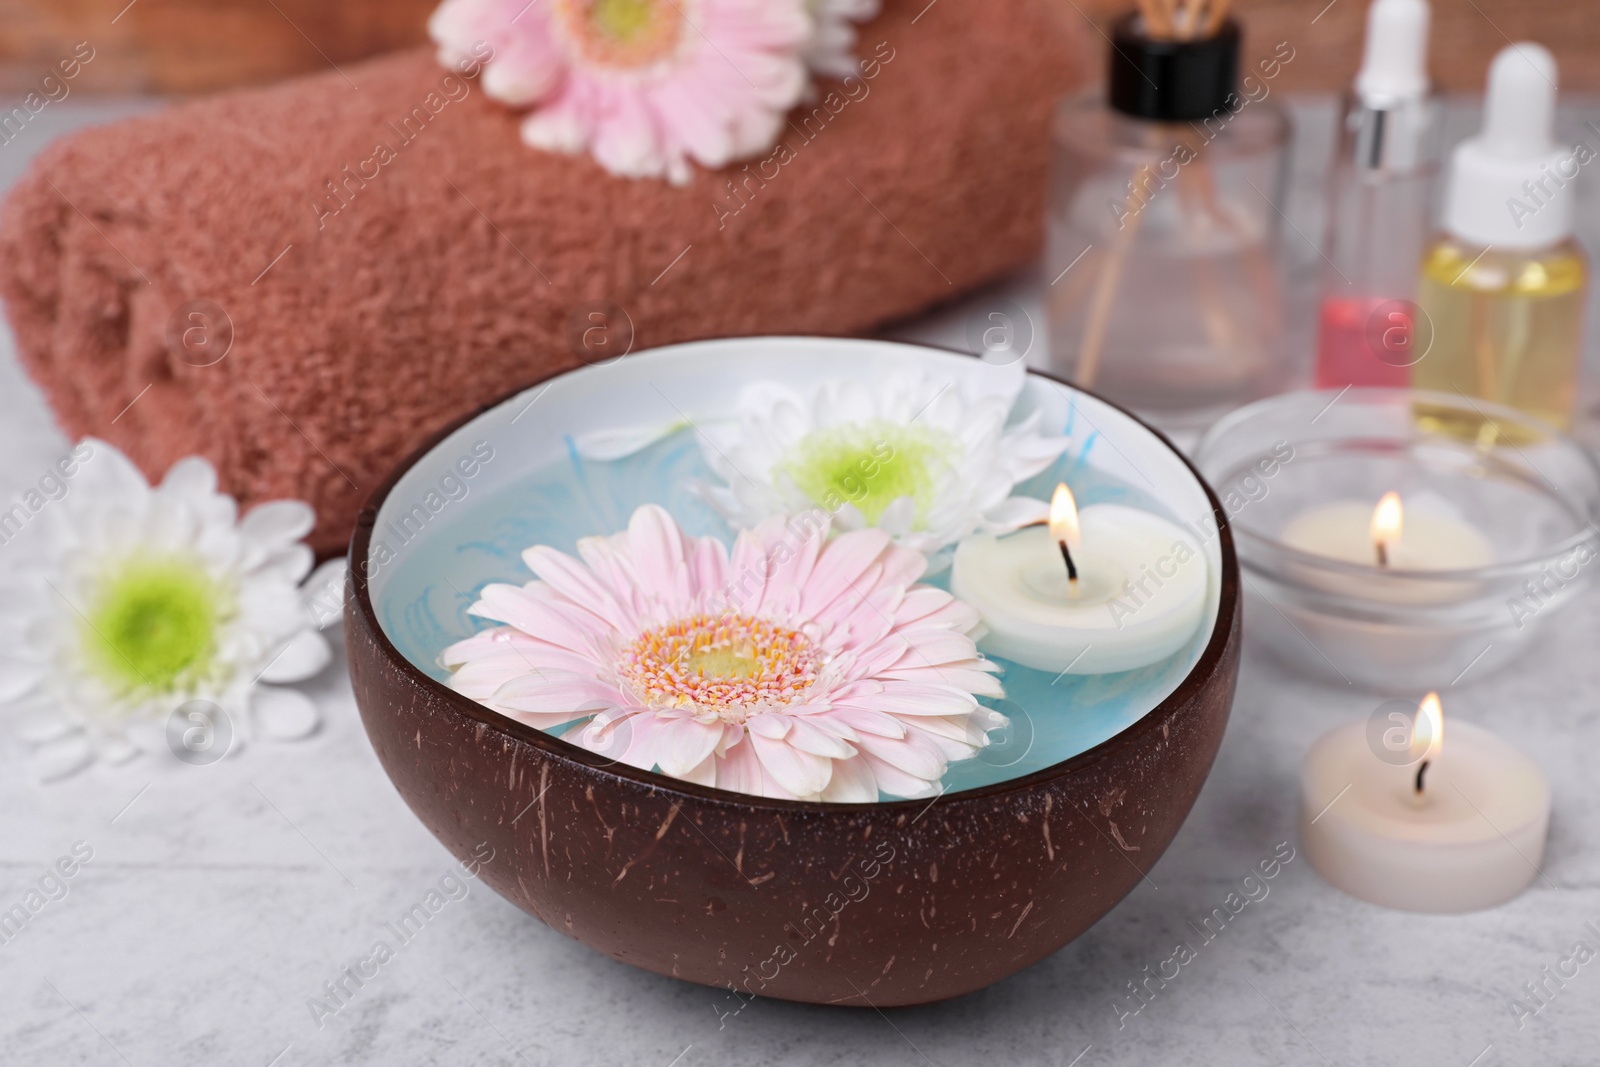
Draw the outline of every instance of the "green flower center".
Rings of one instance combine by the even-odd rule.
[[[569,42],[589,63],[617,70],[635,70],[648,67],[670,56],[679,45],[685,20],[677,3],[666,3],[661,0],[555,0],[554,15]]]
[[[630,42],[650,29],[656,17],[656,3],[652,0],[596,0],[591,10],[591,18],[596,28],[605,35],[619,42]]]
[[[174,559],[132,560],[105,578],[86,619],[85,643],[92,663],[108,680],[125,689],[168,693],[207,669],[215,650],[215,634],[222,612],[220,592],[206,574],[192,563]]]
[[[803,438],[781,468],[813,502],[833,512],[848,502],[856,507],[870,525],[876,523],[891,503],[905,496],[914,499],[919,522],[931,505],[939,482],[956,447],[948,434],[931,428],[878,421],[843,425],[815,431]]]

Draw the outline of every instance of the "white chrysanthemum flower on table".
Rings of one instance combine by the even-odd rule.
[[[532,108],[522,126],[522,138],[533,147],[568,153],[589,152],[608,172],[627,177],[666,177],[678,185],[690,180],[690,159],[710,169],[768,150],[775,142],[787,111],[799,101],[808,81],[802,53],[812,39],[813,25],[804,0],[539,0],[446,0],[432,15],[428,28],[447,66],[470,60],[482,43],[494,48],[481,79],[486,94],[511,106]]]
[[[154,488],[123,454],[104,441],[86,440],[89,453],[62,500],[51,505],[45,557],[39,565],[9,566],[0,606],[0,700],[10,704],[23,739],[34,746],[31,770],[45,780],[73,773],[99,757],[114,762],[167,747],[168,719],[190,701],[209,701],[222,710],[234,738],[294,739],[315,731],[320,713],[305,694],[273,684],[308,679],[329,662],[331,651],[300,583],[312,569],[313,553],[301,540],[315,523],[312,509],[298,501],[266,502],[239,519],[234,499],[217,492],[213,466],[195,456],[177,462]]]
[[[724,484],[707,488],[704,496],[735,526],[751,526],[770,516],[820,508],[834,515],[835,526],[843,530],[880,527],[900,545],[923,552],[936,570],[946,565],[954,544],[976,533],[1001,532],[1047,518],[1048,506],[1043,500],[1013,495],[1014,486],[1048,468],[1066,449],[1067,438],[1041,433],[1037,411],[1012,425],[1007,423],[1025,377],[1019,371],[1005,391],[980,395],[952,382],[913,375],[870,382],[854,379],[828,381],[808,394],[772,382],[749,386],[739,397],[735,423],[706,423],[699,428],[703,457]]]
[[[893,545],[882,530],[862,530],[829,539],[824,523],[776,518],[740,533],[731,551],[715,538],[688,538],[664,509],[648,504],[636,510],[625,533],[579,541],[577,559],[543,545],[528,549],[523,559],[538,578],[523,586],[489,584],[471,611],[500,625],[455,644],[442,653],[454,689],[503,714],[543,729],[586,718],[565,739],[634,766],[718,788],[769,797],[847,802],[934,795],[949,762],[974,756],[1005,718],[976,699],[1003,694],[992,663],[980,656],[973,639],[978,613],[940,589],[916,584],[926,565],[920,553]]]

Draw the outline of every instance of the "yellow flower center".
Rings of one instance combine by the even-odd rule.
[[[558,0],[555,11],[557,22],[568,39],[584,59],[598,66],[625,70],[648,66],[672,54],[681,41],[685,19],[680,6],[690,0]]]
[[[637,700],[653,708],[690,708],[730,723],[744,723],[750,715],[795,703],[816,682],[822,660],[813,642],[803,633],[746,615],[729,612],[717,614],[698,614],[644,632],[625,649],[618,662],[618,675]]]

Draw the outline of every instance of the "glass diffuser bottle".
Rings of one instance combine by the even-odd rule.
[[[1226,410],[1289,385],[1283,350],[1278,229],[1286,175],[1288,120],[1270,96],[1270,82],[1295,53],[1286,43],[1238,86],[1240,31],[1221,2],[1169,5],[1149,0],[1113,28],[1107,96],[1068,100],[1055,115],[1046,276],[1051,368],[1080,386],[1100,392],[1181,437],[1200,430]]]
[[[1426,0],[1375,0],[1369,9],[1363,62],[1345,111],[1336,172],[1332,182],[1316,352],[1315,383],[1318,388],[1409,385],[1412,365],[1420,357],[1413,330],[1418,263],[1429,237],[1440,135],[1437,104],[1429,92],[1426,55],[1430,11]]]
[[[1581,330],[1588,271],[1584,250],[1572,239],[1576,176],[1584,158],[1557,146],[1553,134],[1557,70],[1553,55],[1540,45],[1524,42],[1505,47],[1491,63],[1482,132],[1458,146],[1452,154],[1440,234],[1425,252],[1420,269],[1418,334],[1431,327],[1431,344],[1414,369],[1415,386],[1514,406],[1563,429],[1571,421],[1581,360]],[[1439,426],[1466,436],[1496,435],[1493,421],[1474,418],[1459,426],[1460,417],[1419,403],[1418,415],[1425,427]]]

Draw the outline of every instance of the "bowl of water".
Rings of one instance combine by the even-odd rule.
[[[495,850],[480,877],[526,911],[607,955],[659,973],[750,994],[821,1003],[892,1005],[931,1002],[980,988],[1036,961],[1076,937],[1128,893],[1177,833],[1209,771],[1226,722],[1238,669],[1240,596],[1231,534],[1216,496],[1167,440],[1115,406],[1042,374],[1027,373],[1013,417],[1033,416],[1069,441],[1054,464],[1016,489],[1044,500],[1058,481],[1070,481],[1081,506],[1110,501],[1159,512],[1192,530],[1210,569],[1203,626],[1185,646],[1158,664],[1110,675],[1056,675],[997,659],[1004,699],[984,698],[1007,722],[975,758],[951,763],[931,798],[854,803],[784,800],[717,789],[627,764],[494,710],[454,690],[441,651],[486,625],[469,610],[486,585],[529,581],[522,551],[535,544],[570,553],[582,538],[617,533],[641,504],[664,507],[688,534],[728,541],[736,534],[697,489],[711,477],[696,427],[727,416],[750,381],[774,381],[803,389],[822,379],[919,374],[965,386],[995,371],[980,359],[902,344],[839,339],[755,338],[692,343],[644,352],[535,383],[448,429],[397,468],[364,509],[352,542],[347,644],[360,712],[379,760],[415,813],[458,856]],[[586,437],[654,422],[669,428],[623,456],[594,459],[579,445]],[[931,573],[924,581],[947,589],[947,574]]]

